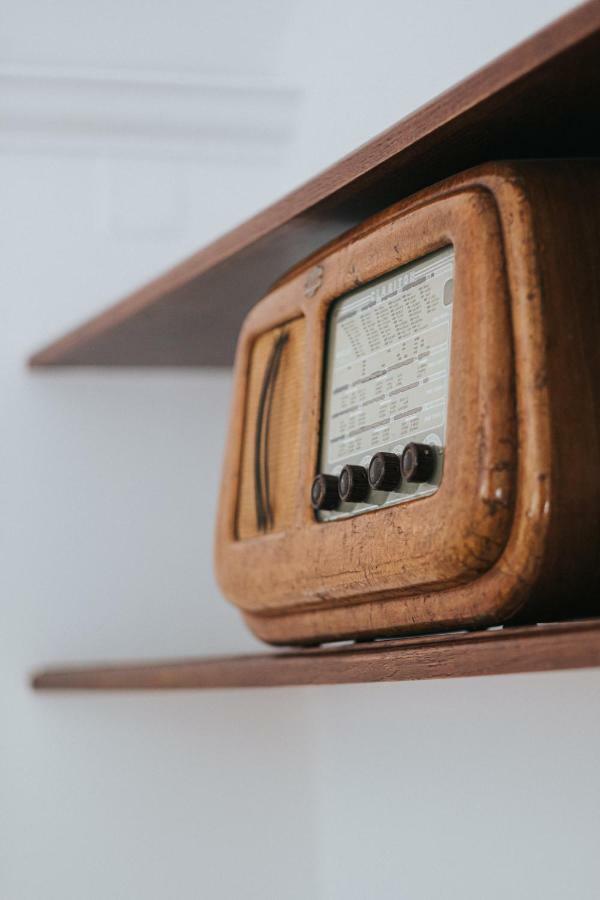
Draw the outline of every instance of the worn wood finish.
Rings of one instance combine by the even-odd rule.
[[[32,685],[37,690],[153,690],[239,688],[399,681],[577,669],[600,666],[600,620],[501,629],[483,632],[426,636],[271,654],[193,659],[165,662],[118,664],[47,669],[33,676]]]
[[[434,189],[378,215],[301,266],[250,312],[241,335],[236,370],[236,383],[219,516],[216,560],[218,577],[225,594],[243,609],[256,633],[268,639],[302,640],[364,635],[347,607],[368,599],[383,602],[403,594],[411,596],[431,586],[435,591],[471,580],[495,562],[509,535],[516,463],[510,319],[499,220],[492,198],[479,188],[476,177],[459,189],[452,185]],[[455,247],[455,296],[446,466],[440,490],[433,496],[400,507],[391,507],[354,519],[325,524],[316,522],[309,501],[310,484],[316,470],[319,441],[323,350],[329,305],[349,290],[449,244]],[[283,487],[294,498],[295,518],[284,532],[241,542],[235,538],[235,512],[248,496],[239,491],[236,478],[244,445],[242,427],[248,395],[247,377],[254,348],[274,327],[300,314],[306,321],[303,407],[298,410],[302,456]],[[423,628],[434,615],[428,611],[418,619],[407,606],[398,627]],[[306,296],[305,282],[317,264],[322,272],[321,283],[314,296]],[[343,608],[342,623],[333,629],[320,612],[335,607]],[[319,611],[307,631],[304,614],[298,631],[297,612]],[[371,634],[381,632],[383,627],[371,624]],[[279,388],[286,392],[283,376]]]
[[[453,178],[381,213],[302,264],[250,313],[242,332],[236,366],[236,385],[216,541],[217,574],[225,594],[240,607],[255,634],[273,643],[301,643],[496,624],[514,617],[551,618],[598,611],[599,572],[596,537],[600,532],[600,269],[597,256],[600,221],[600,163],[539,162],[489,165]],[[446,456],[443,483],[435,495],[410,503],[369,512],[359,518],[317,523],[308,498],[317,461],[325,320],[330,303],[353,287],[450,243],[455,247],[455,292]],[[258,337],[301,312],[306,317],[306,376],[301,432],[304,455],[297,475],[286,488],[295,494],[296,519],[281,533],[238,542],[234,528],[249,358]],[[316,296],[306,298],[305,281],[317,263],[323,273]]]
[[[600,103],[600,0],[591,0],[437,98],[294,192],[121,302],[32,357],[32,365],[230,365],[239,327],[248,310],[286,270],[327,241],[378,210],[430,184],[476,164],[493,159],[600,155],[600,134],[594,113]]]
[[[540,460],[536,483],[528,484],[547,538],[529,550],[541,556],[527,566],[531,587],[527,603],[518,613],[518,617],[537,620],[599,613],[600,559],[597,551],[600,532],[600,256],[600,161],[572,163],[521,164],[522,176],[503,183],[493,175],[487,182],[503,203],[511,197],[516,218],[505,229],[510,287],[513,297],[518,297],[513,326],[517,357],[526,360],[528,375],[524,379],[516,366],[520,396],[520,435],[527,431],[531,440],[519,442],[525,453],[537,446]],[[535,418],[531,413],[531,397],[537,397]]]

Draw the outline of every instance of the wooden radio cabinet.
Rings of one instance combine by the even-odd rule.
[[[216,537],[217,574],[224,593],[239,607],[254,633],[271,643],[302,644],[570,617],[598,610],[600,560],[600,164],[593,161],[534,161],[486,164],[449,179],[381,212],[320,250],[285,276],[248,315],[238,343],[233,404]]]

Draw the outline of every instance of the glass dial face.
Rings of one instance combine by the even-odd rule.
[[[344,296],[332,304],[327,331],[319,472],[339,476],[345,465],[362,466],[367,470],[374,455],[381,452],[401,456],[407,444],[412,442],[432,448],[435,459],[426,481],[412,482],[402,479],[393,491],[370,490],[362,502],[341,502],[338,508],[318,511],[319,519],[328,520],[355,515],[375,508],[404,502],[432,494],[437,490],[442,477],[446,433],[453,299],[454,248],[446,247],[400,268]]]

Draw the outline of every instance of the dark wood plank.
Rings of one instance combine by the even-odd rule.
[[[159,690],[259,687],[399,681],[600,667],[600,619],[575,622],[499,629],[477,632],[436,635],[243,656],[186,659],[179,661],[56,668],[41,671],[32,677],[32,686],[37,690]]]
[[[290,266],[375,211],[427,185],[478,163],[495,159],[600,155],[600,135],[595,116],[600,100],[600,0],[591,0],[445,93],[283,199],[97,317],[33,356],[31,365],[168,365],[189,366],[230,364],[239,327],[246,312]]]

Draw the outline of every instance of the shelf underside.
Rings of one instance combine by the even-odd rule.
[[[516,158],[600,156],[600,135],[596,114],[600,104],[600,0],[591,0],[425,106],[308,183],[115,306],[33,356],[32,366],[70,365],[187,366],[230,365],[240,324],[248,310],[292,265],[372,213],[454,173],[486,161]]]
[[[31,683],[36,690],[155,690],[263,687],[400,681],[575,669],[600,666],[600,619],[530,626],[494,629],[486,631],[412,637],[243,656],[215,657],[146,663],[130,663],[46,669],[34,675]]]

